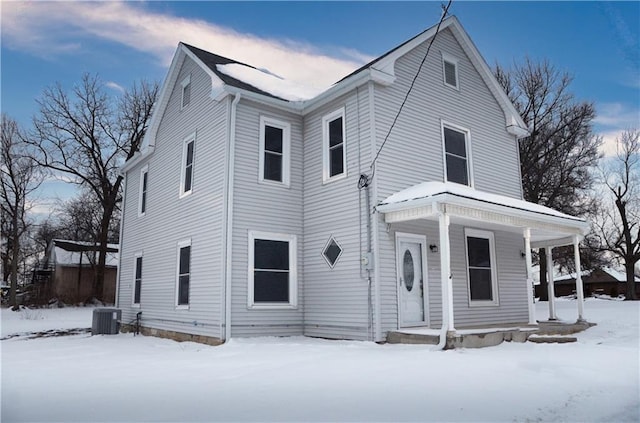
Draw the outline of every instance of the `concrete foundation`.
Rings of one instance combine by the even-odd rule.
[[[215,346],[221,345],[225,342],[220,339],[215,337],[191,334],[184,333],[140,326],[140,334],[147,336],[153,336],[170,339],[180,342],[195,342]],[[135,325],[123,324],[121,327],[121,332],[135,332]]]

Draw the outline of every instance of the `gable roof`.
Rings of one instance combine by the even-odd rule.
[[[283,82],[281,78],[250,65],[228,58],[214,54],[199,48],[180,42],[175,53],[169,70],[160,92],[141,150],[122,166],[120,172],[124,173],[146,155],[153,152],[154,146],[150,141],[154,140],[173,88],[176,84],[180,68],[187,55],[211,77],[212,85],[211,97],[218,100],[229,94],[244,93],[245,97],[296,113],[306,114],[320,107],[324,104],[356,87],[371,81],[384,85],[391,85],[395,80],[395,61],[436,35],[436,24],[346,76],[324,91],[306,100],[292,101],[284,98],[296,98],[296,95],[276,95],[260,88],[255,85],[221,71],[220,67],[238,65],[247,70],[253,70],[262,75],[268,75]],[[510,134],[520,137],[528,135],[529,130],[472,41],[455,16],[449,16],[442,21],[438,32],[449,29],[471,61],[504,112],[506,129]],[[279,92],[285,92],[287,87],[284,83]]]

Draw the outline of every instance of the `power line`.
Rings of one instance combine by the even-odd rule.
[[[414,77],[402,103],[385,137],[383,142],[377,152],[370,166],[372,173],[370,177],[362,175],[358,185],[360,187],[366,186],[372,179],[375,174],[375,164],[393,129],[404,107],[425,62],[428,56],[430,50],[439,32],[442,23],[448,13],[448,11],[453,0],[449,0],[448,4],[443,8],[443,12],[439,22],[438,23],[434,35],[431,39],[424,56]],[[362,176],[366,177],[367,181],[363,183]]]

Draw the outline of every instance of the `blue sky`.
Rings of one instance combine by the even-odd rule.
[[[437,22],[441,12],[441,2],[155,2],[60,2],[9,2],[2,0],[1,110],[28,127],[31,115],[37,111],[36,100],[44,88],[58,82],[69,88],[86,72],[96,73],[113,87],[114,93],[140,79],[163,80],[178,41],[185,41],[210,51],[272,70],[293,80],[331,82],[339,79],[351,70],[392,48]],[[529,56],[535,59],[547,58],[553,65],[574,75],[572,89],[578,99],[593,101],[597,108],[596,130],[610,141],[624,128],[640,126],[640,2],[454,2],[449,11],[458,17],[489,65],[497,63],[508,66]],[[58,182],[43,185],[42,202],[51,205],[55,197],[67,197],[73,191]],[[299,71],[301,62],[308,64],[312,71]]]

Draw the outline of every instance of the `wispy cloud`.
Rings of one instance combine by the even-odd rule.
[[[594,120],[594,123],[610,127],[615,126],[624,128],[638,126],[640,123],[640,110],[637,105],[634,107],[630,107],[620,103],[602,103],[597,106],[597,116]]]
[[[106,87],[107,87],[117,91],[121,93],[123,93],[125,90],[122,86],[112,81],[108,81],[105,83]]]
[[[612,156],[616,154],[616,140],[619,139],[624,130],[634,128],[640,128],[640,110],[637,105],[631,107],[620,103],[602,103],[597,106],[597,116],[594,120],[599,134],[603,139],[600,149],[601,153],[607,156]]]
[[[266,39],[201,20],[184,18],[152,12],[143,3],[109,2],[2,2],[2,37],[6,47],[27,51],[40,56],[48,56],[75,53],[83,48],[82,41],[90,37],[111,41],[150,55],[163,65],[167,67],[180,40],[228,57],[268,69],[272,72],[292,81],[316,87],[326,87],[372,58],[359,52],[343,48],[327,53],[312,45],[290,40]]]

